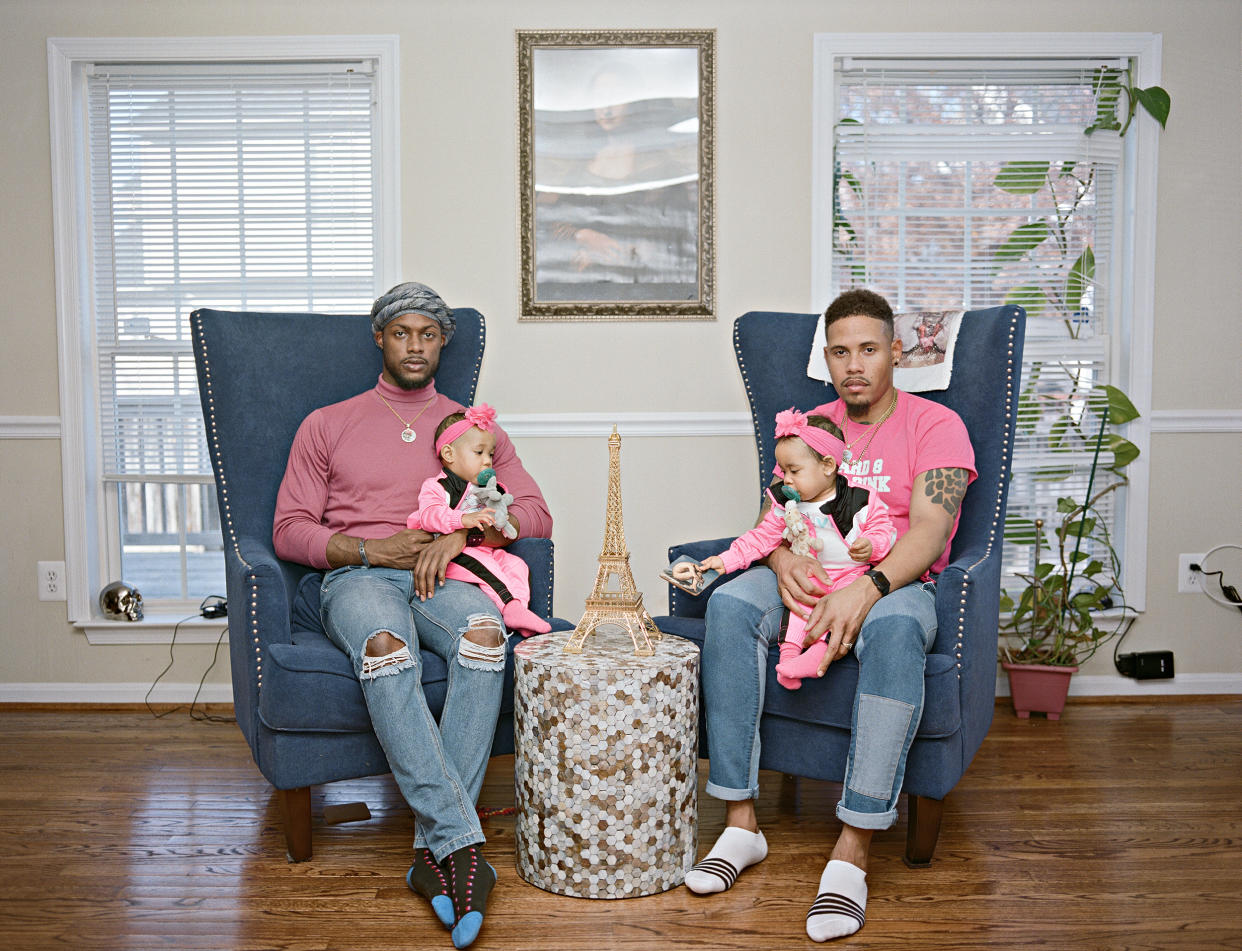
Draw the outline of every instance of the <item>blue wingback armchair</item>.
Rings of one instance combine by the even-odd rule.
[[[907,801],[906,863],[917,866],[929,865],[936,845],[944,799],[964,773],[990,726],[995,696],[1002,535],[1017,407],[1025,318],[1022,308],[1008,306],[965,313],[957,340],[950,388],[919,394],[953,408],[963,418],[975,449],[978,477],[966,492],[949,564],[940,577],[937,595],[938,634],[926,663],[924,714],[908,758],[903,788]],[[778,653],[772,650],[761,723],[761,768],[835,782],[844,777],[858,667],[852,654],[831,665],[825,678],[805,681],[801,691],[788,691],[776,685],[774,669]],[[733,344],[751,408],[757,446],[760,491],[768,484],[775,461],[774,417],[792,405],[806,411],[836,397],[833,388],[804,375],[817,320],[817,315],[751,312],[736,320]],[[732,576],[726,576],[697,598],[670,586],[669,616],[654,619],[661,629],[702,643],[709,592]],[[669,560],[683,554],[698,559],[725,549],[731,537],[673,546]],[[710,756],[702,732],[700,746]]]
[[[373,386],[382,366],[367,317],[227,312],[200,308],[191,315],[193,346],[209,450],[216,481],[224,544],[232,680],[236,718],[261,773],[279,792],[289,859],[300,862],[311,857],[310,787],[328,782],[387,773],[390,766],[372,730],[361,688],[346,655],[325,638],[319,616],[319,572],[277,558],[272,542],[273,514],[292,439],[302,419],[316,407],[339,401]],[[464,404],[473,403],[485,341],[485,319],[474,309],[455,309],[457,328],[452,343],[442,351],[436,389]],[[552,542],[545,539],[518,539],[509,550],[525,559],[531,570],[531,609],[546,618],[552,613]],[[433,713],[438,716],[447,687],[447,669],[440,657],[422,652],[423,685]],[[492,754],[513,752],[512,639],[505,691]]]

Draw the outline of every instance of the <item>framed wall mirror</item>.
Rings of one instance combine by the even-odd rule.
[[[519,116],[519,175],[521,227],[521,319],[710,319],[714,317],[714,242],[713,237],[715,31],[518,31],[517,36]]]

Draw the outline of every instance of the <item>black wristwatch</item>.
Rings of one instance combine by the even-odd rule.
[[[871,579],[882,596],[888,595],[890,591],[890,582],[884,574],[874,568],[869,568],[864,574]]]
[[[468,529],[466,539],[467,546],[481,546],[484,542],[486,537],[485,533],[481,528],[475,528]]]

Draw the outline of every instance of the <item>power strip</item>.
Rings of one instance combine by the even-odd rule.
[[[1166,679],[1175,677],[1174,656],[1171,650],[1139,652],[1120,655],[1117,659],[1117,667],[1120,673],[1135,679]]]

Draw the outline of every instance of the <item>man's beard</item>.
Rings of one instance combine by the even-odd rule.
[[[388,366],[388,372],[399,388],[408,391],[424,388],[428,383],[433,381],[435,375],[438,370],[438,359],[434,362],[428,361],[426,368],[418,377],[412,377],[406,372],[399,361],[395,366]]]

